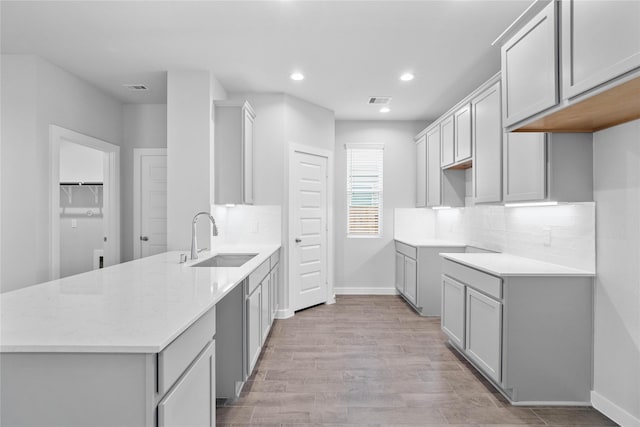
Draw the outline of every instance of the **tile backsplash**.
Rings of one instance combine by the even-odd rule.
[[[396,208],[394,211],[394,237],[399,239],[406,238],[420,239],[424,240],[435,237],[435,212],[429,209],[401,208]]]
[[[251,244],[280,244],[282,236],[281,229],[281,206],[265,206],[237,205],[232,207],[228,207],[224,205],[213,205],[213,215],[216,221],[218,228],[218,236],[213,237],[213,245],[228,245]]]
[[[456,209],[433,211],[426,209],[396,209],[396,227],[400,226],[400,231],[407,233],[432,233],[428,237],[445,240],[464,241],[469,245],[591,271],[595,271],[595,203],[582,203],[555,206],[507,208],[503,206],[479,205]],[[402,226],[409,222],[408,217],[412,222],[410,228]],[[401,236],[397,231],[395,236]],[[430,214],[423,213],[428,210]]]

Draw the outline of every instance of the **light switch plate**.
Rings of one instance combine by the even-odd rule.
[[[71,227],[73,228],[77,228],[77,219],[71,219]]]

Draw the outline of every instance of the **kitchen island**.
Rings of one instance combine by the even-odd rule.
[[[245,289],[251,281],[265,282],[278,258],[279,245],[221,247],[214,253],[201,253],[200,260],[179,264],[180,252],[170,252],[25,288],[0,295],[0,385],[2,390],[0,424],[9,426],[28,425],[111,425],[162,426],[192,424],[215,425],[216,371],[217,355],[238,361],[229,370],[236,373],[235,382],[241,384],[247,374],[244,354],[245,330],[242,316],[239,321],[226,318],[228,313],[245,313]],[[223,252],[257,254],[241,267],[191,267],[196,263]],[[228,349],[237,353],[230,356]]]

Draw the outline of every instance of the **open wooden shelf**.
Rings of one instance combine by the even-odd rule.
[[[442,169],[444,170],[462,170],[471,168],[473,165],[473,163],[471,159],[464,162],[452,165],[445,168]]]
[[[594,132],[627,122],[635,120],[640,118],[640,76],[601,93],[525,125],[514,131],[519,132]]]

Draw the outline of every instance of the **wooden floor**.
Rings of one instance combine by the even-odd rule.
[[[240,398],[229,405],[217,408],[217,425],[289,426],[330,425],[404,426],[447,425],[470,426],[503,425],[604,426],[617,425],[592,408],[513,407],[454,351],[447,346],[445,336],[441,333],[439,319],[421,317],[414,313],[399,296],[340,296],[335,305],[321,305],[299,312],[291,319],[276,321],[254,374],[247,383]]]

